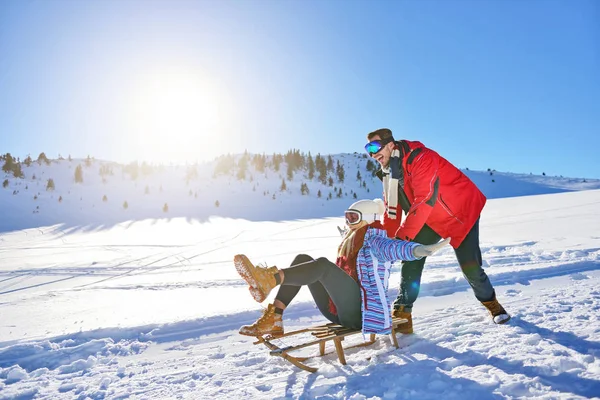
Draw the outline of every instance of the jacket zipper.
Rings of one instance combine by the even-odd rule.
[[[459,223],[463,224],[463,223],[459,218],[454,215],[441,196],[438,197],[442,206],[450,216],[456,219]]]

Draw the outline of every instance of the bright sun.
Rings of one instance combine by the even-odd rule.
[[[127,107],[132,111],[128,114],[130,142],[138,159],[152,161],[168,161],[181,162],[202,159],[210,155],[206,148],[208,140],[220,137],[224,127],[225,115],[229,113],[225,95],[213,82],[204,78],[197,72],[177,70],[168,70],[143,76],[134,91],[131,102]]]

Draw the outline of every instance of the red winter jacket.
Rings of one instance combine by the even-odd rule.
[[[384,218],[384,225],[389,237],[395,237],[405,240],[413,240],[425,223],[443,238],[451,237],[451,247],[458,248],[479,217],[486,201],[485,196],[470,179],[457,168],[437,153],[416,141],[400,141],[395,144],[401,153],[404,182],[404,190],[410,206],[407,215],[402,223],[399,212],[396,219],[390,219],[386,211]],[[401,194],[400,192],[398,208],[402,207]],[[382,179],[383,173],[380,169],[378,176]]]

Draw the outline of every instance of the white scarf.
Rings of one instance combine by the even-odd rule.
[[[398,191],[400,179],[404,180],[400,175],[400,170],[399,166],[400,158],[400,153],[398,149],[393,149],[387,169],[382,168],[383,176],[382,180],[387,209],[387,214],[390,219],[397,219],[398,207]]]

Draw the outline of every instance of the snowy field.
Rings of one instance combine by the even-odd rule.
[[[0,235],[0,399],[64,399],[226,398],[471,399],[547,398],[552,400],[600,397],[600,190],[581,191],[489,200],[481,219],[481,241],[486,270],[496,288],[499,299],[513,317],[506,326],[495,326],[460,274],[451,248],[429,259],[425,269],[421,293],[414,310],[415,335],[399,336],[400,349],[395,349],[386,336],[370,347],[347,350],[347,366],[340,365],[334,354],[306,362],[320,368],[314,375],[300,370],[237,333],[239,326],[256,320],[262,308],[254,302],[232,266],[233,254],[246,253],[250,259],[286,267],[297,253],[333,258],[339,239],[336,226],[343,223],[339,217],[267,221],[210,217],[203,221],[180,218],[130,221],[84,229],[58,224],[18,230],[4,229]],[[325,322],[311,302],[309,292],[304,288],[284,316],[286,330]],[[390,279],[390,295],[395,296],[399,280],[398,266]]]

